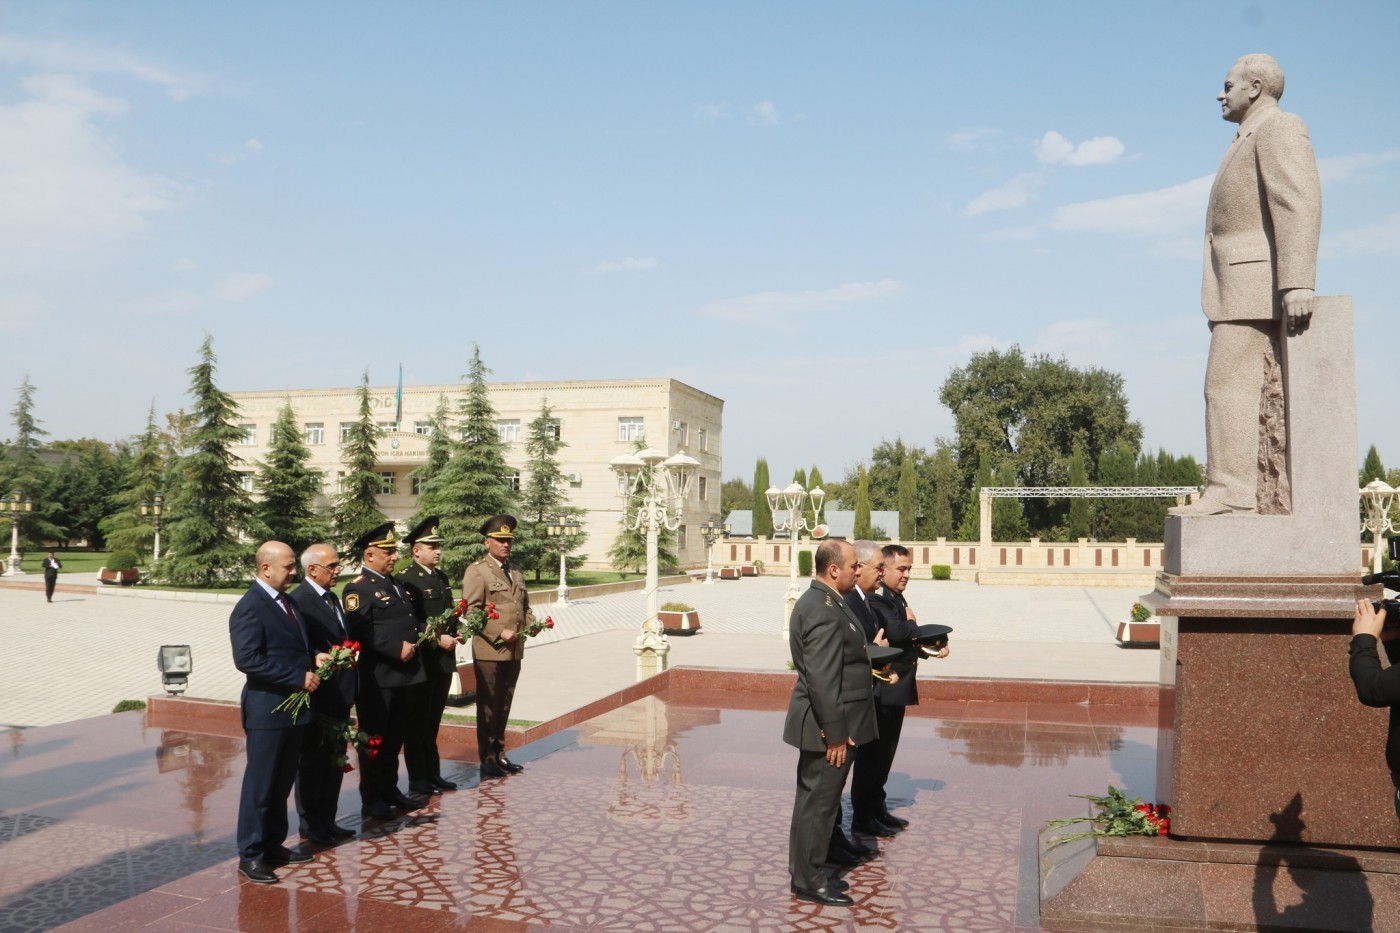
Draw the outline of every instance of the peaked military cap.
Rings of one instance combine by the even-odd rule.
[[[480,532],[483,536],[503,540],[512,540],[514,536],[513,532],[519,523],[515,517],[507,514],[501,514],[488,519],[480,528]]]
[[[375,547],[392,550],[397,548],[398,541],[394,533],[395,523],[390,521],[360,535],[353,544],[353,549],[358,552],[368,547]]]
[[[411,547],[414,543],[435,544],[441,544],[444,540],[438,532],[439,516],[431,515],[426,517],[411,531],[402,539],[403,543]]]

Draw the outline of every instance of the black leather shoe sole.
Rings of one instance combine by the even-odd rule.
[[[277,883],[279,879],[275,873],[265,863],[254,860],[243,860],[239,862],[238,871],[239,875],[254,883],[265,884]]]
[[[851,906],[855,903],[850,896],[842,892],[836,892],[827,887],[811,890],[800,888],[794,885],[790,889],[792,894],[799,899],[828,906]]]

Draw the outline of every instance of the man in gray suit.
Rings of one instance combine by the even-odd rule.
[[[1279,362],[1285,322],[1289,333],[1305,328],[1315,306],[1315,270],[1321,218],[1321,192],[1312,146],[1303,120],[1278,108],[1284,85],[1284,74],[1271,56],[1256,54],[1240,58],[1228,73],[1219,99],[1224,120],[1241,125],[1219,168],[1209,199],[1204,250],[1203,306],[1212,334],[1206,377],[1207,483],[1200,501],[1172,510],[1173,514],[1286,513],[1291,510],[1286,462],[1285,385]]]
[[[822,871],[842,791],[856,748],[877,738],[870,663],[862,628],[843,598],[856,582],[857,562],[854,547],[844,540],[824,541],[815,554],[815,580],[794,606],[790,626],[790,651],[798,675],[786,716],[783,739],[800,750],[789,849],[791,892],[800,899],[827,905],[852,906],[845,881],[827,878]]]

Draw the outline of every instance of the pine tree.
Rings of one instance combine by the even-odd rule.
[[[992,485],[992,470],[987,456],[983,453],[979,458],[979,465],[976,471],[974,484],[969,492],[969,502],[965,508],[957,533],[957,540],[962,541],[976,542],[980,540],[981,529],[980,520],[980,490],[984,487]]]
[[[931,539],[952,537],[954,533],[954,503],[959,492],[959,476],[951,448],[945,444],[939,444],[931,463],[930,469],[932,484],[931,528],[924,532],[925,537]]]
[[[481,359],[479,346],[474,343],[467,374],[468,384],[457,409],[462,434],[453,444],[452,456],[442,470],[428,482],[420,499],[421,513],[440,516],[439,532],[444,538],[442,568],[450,579],[460,579],[467,565],[486,554],[479,529],[488,518],[510,510],[515,497],[507,479],[510,469],[504,460],[504,445],[500,439],[496,413],[491,403],[485,378],[490,372]]]
[[[1119,499],[1096,499],[1097,507],[1094,511],[1093,536],[1101,541],[1122,541],[1133,533],[1132,509],[1131,500]],[[1137,458],[1132,447],[1125,442],[1119,442],[1115,447],[1105,450],[1099,459],[1098,476],[1099,485],[1122,487],[1136,485]]]
[[[1359,474],[1359,487],[1363,488],[1369,483],[1378,478],[1384,480],[1387,474],[1375,445],[1371,445],[1368,450]]]
[[[436,476],[441,472],[450,459],[452,446],[451,434],[448,419],[449,408],[447,396],[444,394],[439,396],[438,404],[431,420],[426,462],[414,470],[410,475],[410,481],[417,481],[420,492]],[[416,526],[425,516],[421,513],[413,517],[411,524]]]
[[[33,415],[35,390],[26,371],[18,393],[17,403],[12,411],[16,432],[10,447],[7,488],[0,489],[0,495],[8,495],[18,491],[31,501],[33,510],[12,515],[18,523],[21,541],[37,544],[44,539],[62,539],[65,531],[50,518],[58,509],[47,493],[52,479],[51,470],[39,457],[40,439],[48,434]]]
[[[155,406],[152,401],[145,432],[136,438],[127,466],[122,489],[113,499],[113,510],[99,524],[106,546],[113,551],[127,551],[144,556],[152,553],[155,531],[153,521],[141,515],[141,505],[153,506],[157,495],[162,495],[165,464],[164,448],[156,425]]]
[[[194,427],[189,438],[190,450],[179,460],[179,477],[166,504],[169,517],[167,547],[158,569],[159,576],[175,584],[206,587],[246,579],[252,574],[254,544],[241,542],[239,536],[252,534],[255,524],[253,509],[235,465],[243,462],[231,449],[244,435],[237,423],[238,405],[215,384],[216,358],[208,335],[200,347],[200,362],[190,369]]]
[[[1030,537],[1023,502],[1017,498],[999,498],[993,499],[993,539],[1000,541],[1023,541]],[[1000,487],[1014,487],[1018,485],[1014,466],[1009,462],[1004,462],[996,473],[996,485]]]
[[[260,495],[255,511],[264,528],[260,536],[287,543],[298,556],[311,544],[327,540],[330,528],[324,517],[313,507],[324,483],[321,474],[308,466],[310,452],[305,443],[289,399],[280,411],[271,433],[267,459],[259,466],[256,483]]]
[[[858,473],[858,480],[855,498],[854,539],[859,540],[865,540],[873,538],[874,532],[872,525],[868,473],[864,466],[860,466]]]
[[[1070,543],[1089,536],[1092,513],[1092,505],[1090,500],[1085,498],[1075,498],[1070,500],[1066,530],[1066,538]],[[1072,487],[1085,487],[1089,485],[1084,455],[1081,447],[1076,446],[1069,461],[1068,468],[1068,485]]]
[[[814,464],[808,473],[809,491],[813,489],[823,488],[823,492],[827,491],[823,487],[823,482],[821,472]],[[825,507],[825,502],[823,501],[822,508],[815,511],[815,520],[818,525],[824,521],[823,514]]]
[[[765,458],[759,458],[756,463],[753,487],[752,531],[754,537],[772,537],[774,533],[774,521],[768,502],[766,493],[771,484],[769,477],[769,467]]]
[[[361,535],[384,523],[386,519],[377,503],[383,481],[377,469],[377,446],[379,430],[374,420],[370,402],[368,372],[366,368],[358,393],[359,416],[342,442],[342,460],[345,470],[331,513],[332,535],[342,554],[348,556],[353,542]]]
[[[899,514],[899,538],[903,541],[916,541],[917,533],[918,501],[918,486],[913,459],[907,456],[901,464],[898,484],[897,503]]]
[[[519,520],[526,533],[524,552],[518,544],[512,549],[512,561],[518,560],[522,567],[533,567],[537,582],[543,573],[557,570],[560,555],[572,552],[583,542],[585,536],[582,531],[573,536],[548,536],[548,525],[557,518],[576,518],[582,511],[568,507],[565,480],[557,458],[559,451],[567,445],[560,437],[558,423],[546,401],[542,403],[539,415],[530,423],[526,444],[528,477],[522,491]]]
[[[808,483],[807,475],[805,470],[799,467],[794,474],[793,481],[801,485],[806,489],[810,490]]]

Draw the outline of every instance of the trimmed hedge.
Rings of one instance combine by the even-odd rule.
[[[813,572],[814,561],[812,552],[807,550],[802,550],[797,553],[798,563],[798,575],[801,577],[810,577]]]
[[[951,566],[936,564],[931,566],[932,579],[937,580],[951,580]]]

